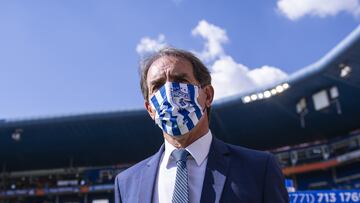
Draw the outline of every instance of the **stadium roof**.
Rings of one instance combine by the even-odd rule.
[[[320,139],[325,139],[346,134],[350,131],[360,127],[360,26],[345,39],[320,60],[290,76],[287,80],[277,84],[217,101],[213,106],[211,118],[211,128],[216,137],[233,144],[260,149],[268,149]],[[136,162],[155,152],[162,143],[161,131],[157,128],[144,110],[110,112],[23,120],[0,120],[0,163],[3,168],[9,171],[64,167],[74,166],[107,165],[121,163],[131,163]],[[322,91],[324,89],[329,98],[329,106],[319,110],[314,109],[313,95],[319,92],[318,104],[328,105]],[[303,97],[306,105],[302,102],[301,113],[297,112],[296,106]],[[301,116],[304,121],[301,125]]]

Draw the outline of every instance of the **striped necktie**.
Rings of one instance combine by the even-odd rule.
[[[172,199],[172,203],[188,203],[189,201],[188,177],[187,170],[186,161],[189,154],[185,149],[177,149],[172,152],[172,155],[176,161],[177,167],[176,178],[173,196]]]

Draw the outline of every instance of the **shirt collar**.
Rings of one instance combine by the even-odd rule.
[[[200,166],[206,158],[209,152],[210,147],[212,139],[212,135],[210,129],[206,134],[198,139],[190,145],[189,146],[185,148],[191,155],[191,156],[196,162],[198,166]],[[177,148],[172,145],[165,139],[165,150],[163,159],[166,163],[165,164],[167,167],[168,163],[168,162],[172,160],[171,153]]]

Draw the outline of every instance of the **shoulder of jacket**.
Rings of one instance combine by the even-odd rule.
[[[253,149],[250,149],[245,147],[229,144],[225,143],[227,146],[230,152],[233,156],[237,156],[247,160],[259,161],[263,161],[267,162],[273,155],[270,153],[266,151],[262,151]]]
[[[136,164],[128,168],[123,171],[121,171],[118,175],[117,173],[116,179],[118,180],[122,180],[127,179],[133,177],[135,177],[141,173],[141,171],[154,156],[153,154],[153,156],[146,158],[148,159],[143,160]]]

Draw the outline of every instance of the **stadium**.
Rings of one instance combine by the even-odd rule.
[[[213,134],[220,139],[229,143],[255,149],[268,151],[275,154],[287,179],[286,184],[292,202],[360,202],[360,196],[360,32],[360,26],[347,37],[320,59],[290,76],[286,81],[216,101],[213,106],[210,126]],[[161,131],[156,127],[144,109],[134,110],[107,112],[14,120],[6,119],[0,120],[0,161],[1,169],[0,202],[84,202],[97,203],[113,202],[113,183],[116,175],[132,165],[156,152],[162,143]]]

